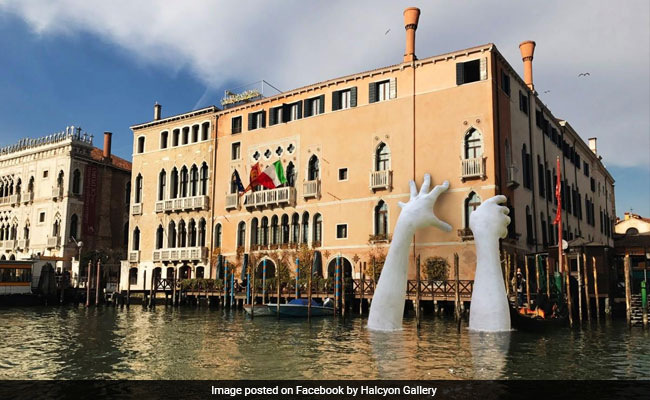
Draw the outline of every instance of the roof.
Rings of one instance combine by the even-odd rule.
[[[110,161],[111,165],[117,168],[130,171],[132,168],[131,162],[111,154]],[[100,162],[104,162],[103,154],[103,150],[95,147],[90,151],[90,157],[94,160]]]
[[[132,130],[136,130],[149,127],[166,123],[171,121],[185,119],[211,112],[220,111],[216,106],[212,105],[212,106],[205,107],[200,109],[187,112],[160,119],[133,125],[130,127]]]

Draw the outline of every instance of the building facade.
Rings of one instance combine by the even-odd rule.
[[[129,240],[138,242],[139,256],[123,266],[123,273],[129,268],[139,286],[144,272],[172,276],[181,267],[185,277],[215,277],[214,254],[219,253],[239,268],[242,253],[257,255],[254,267],[259,270],[264,257],[273,266],[273,254],[301,244],[322,252],[325,277],[332,272],[337,255],[341,257],[346,275],[356,278],[368,271],[371,255],[387,251],[399,212],[398,201],[409,201],[409,179],[421,184],[425,173],[431,174],[434,185],[449,179],[450,189],[437,200],[435,214],[455,228],[451,233],[428,228],[416,234],[409,274],[414,275],[415,258],[443,257],[451,264],[455,252],[460,256],[460,279],[473,279],[476,257],[468,215],[484,200],[497,194],[506,194],[512,217],[508,238],[501,243],[504,251],[520,256],[545,252],[558,241],[552,221],[556,212],[555,190],[556,160],[560,160],[562,175],[562,206],[564,237],[570,240],[579,237],[611,248],[614,211],[613,181],[597,154],[595,138],[587,145],[566,121],[556,118],[537,96],[532,79],[533,42],[522,43],[525,76],[523,80],[492,43],[418,60],[413,53],[416,21],[406,21],[407,45],[403,63],[330,80],[220,110],[213,107],[134,126],[134,177],[145,176],[141,215],[132,215],[130,225],[141,230]],[[199,167],[205,162],[208,167],[208,181],[203,185],[199,171],[199,194],[208,192],[207,208],[169,208],[162,202],[195,197],[194,193],[178,197],[187,179],[168,171]],[[279,161],[288,183],[274,189],[257,188],[240,197],[234,177],[239,176],[246,187],[254,164],[264,168]],[[163,134],[173,136],[176,129],[184,144],[163,146]],[[202,234],[178,226],[204,220],[207,225]],[[206,140],[184,141],[184,129],[194,132],[195,125]],[[140,155],[139,139],[154,146]],[[187,249],[189,243],[199,243],[199,250]]]
[[[19,260],[48,257],[56,262],[56,269],[70,271],[73,259],[79,255],[78,243],[82,242],[84,251],[107,249],[118,251],[126,248],[125,241],[129,237],[124,225],[128,224],[127,205],[130,176],[131,163],[110,153],[111,133],[105,132],[104,149],[93,147],[93,136],[81,132],[81,128],[67,127],[65,131],[35,139],[23,139],[15,145],[0,149],[0,259]]]

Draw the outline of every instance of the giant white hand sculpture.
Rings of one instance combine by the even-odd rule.
[[[509,331],[511,327],[509,309],[499,257],[499,238],[505,238],[507,234],[507,227],[510,222],[509,209],[501,205],[506,201],[506,196],[498,195],[487,200],[470,214],[469,224],[474,236],[477,262],[471,302],[469,326],[469,330],[494,332],[501,331]]]
[[[446,181],[429,192],[431,178],[429,174],[425,174],[423,184],[419,193],[414,181],[410,181],[410,199],[408,203],[399,203],[402,210],[399,216],[394,230],[393,237],[373,298],[369,314],[368,328],[376,330],[398,330],[402,328],[402,320],[404,311],[407,279],[407,271],[409,263],[409,249],[416,230],[428,226],[435,226],[444,231],[451,231],[451,226],[437,218],[432,210],[439,195],[448,189],[450,183]]]

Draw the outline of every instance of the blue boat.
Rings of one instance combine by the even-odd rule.
[[[307,299],[295,299],[286,304],[280,304],[279,309],[279,315],[283,317],[308,317],[309,309],[309,303]],[[334,310],[333,306],[329,306],[330,302],[326,301],[323,306],[314,300],[311,300],[311,317],[326,316],[330,316],[334,314]],[[274,303],[268,303],[267,306],[269,311],[275,315],[278,313],[278,305]]]

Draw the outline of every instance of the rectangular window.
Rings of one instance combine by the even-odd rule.
[[[271,108],[269,111],[269,126],[272,126],[280,123],[283,122],[283,106],[277,106],[279,107]]]
[[[236,116],[238,117],[233,117],[231,120],[231,128],[232,134],[234,134],[241,133],[242,129],[242,116]]]
[[[350,104],[351,96],[350,90],[345,90],[341,92],[341,109],[345,109],[350,108]]]
[[[43,172],[43,178],[47,178],[49,173],[49,172],[50,171],[46,170],[44,171]]]
[[[239,160],[241,155],[241,143],[239,142],[233,142],[231,148],[231,160]]]
[[[248,130],[254,130],[259,128],[263,128],[265,127],[266,119],[266,115],[265,111],[259,111],[257,112],[249,113],[248,116]]]
[[[520,112],[521,110],[524,114],[528,115],[528,104],[529,106],[528,96],[522,93],[524,92],[520,91],[519,92],[519,104]]]
[[[511,93],[510,86],[510,78],[508,74],[504,71],[502,69],[501,80],[501,86],[503,91],[504,91],[509,97]]]
[[[482,60],[477,59],[471,61],[456,63],[456,81],[457,85],[460,85],[477,81],[484,79],[487,79],[487,77],[483,78],[482,75],[484,75],[482,70],[486,70],[482,64],[486,63]]]
[[[348,178],[348,169],[346,168],[340,168],[338,172],[338,180],[341,181],[346,181]]]
[[[324,113],[324,95],[305,100],[304,112],[304,116],[307,117],[318,115]]]
[[[347,224],[337,224],[336,229],[337,235],[337,239],[346,239],[347,237]]]
[[[593,177],[591,179],[590,177],[590,181],[591,191],[594,192],[595,192],[595,181]]]
[[[584,172],[583,170],[585,176],[589,177],[590,172],[589,171],[589,163],[588,165],[587,161],[584,161],[583,168]]]
[[[332,111],[347,109],[352,107],[356,107],[357,103],[357,87],[353,87],[351,88],[332,92]]]
[[[299,103],[294,103],[289,105],[289,121],[291,121],[296,120],[301,118]]]
[[[45,221],[45,212],[40,212],[39,215],[39,223],[44,223]]]

